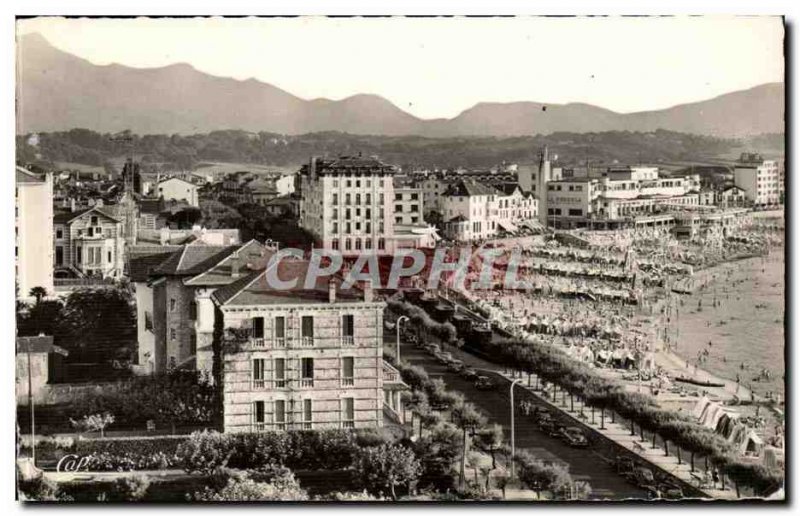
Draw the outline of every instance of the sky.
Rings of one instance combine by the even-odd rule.
[[[266,82],[306,99],[327,98],[336,100],[360,93],[378,94],[419,118],[450,118],[480,102],[533,101],[551,103],[585,102],[623,113],[664,108],[784,79],[783,28],[780,17],[683,17],[501,18],[281,18],[85,19],[40,18],[18,21],[18,34],[39,32],[56,47],[97,64],[117,63],[142,69],[183,62],[209,74],[243,80],[251,78]]]

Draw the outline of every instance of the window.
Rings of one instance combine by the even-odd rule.
[[[583,214],[582,209],[569,209],[568,212],[570,216],[582,216]]]
[[[418,195],[417,193],[413,193],[412,195],[411,193],[411,200],[418,200]]]
[[[345,213],[345,218],[346,220],[350,220],[351,218],[351,212],[350,208],[346,208]]]
[[[91,224],[92,226],[96,226],[98,223],[98,217],[96,216],[92,216],[91,219]]]
[[[153,318],[151,313],[146,311],[145,314],[145,330],[153,332]]]
[[[403,205],[399,204],[395,205],[395,212],[398,213],[402,213],[403,211]]]
[[[77,236],[79,236],[79,237],[83,235],[83,230],[81,229],[80,228],[77,232]]]
[[[385,248],[385,242],[383,238],[379,238],[378,243],[378,249],[380,250],[384,250]]]
[[[286,388],[286,375],[285,358],[275,358],[274,361],[273,379],[275,388]]]
[[[76,260],[78,264],[81,264],[82,262],[83,252],[83,248],[79,246],[78,248],[77,246]]]
[[[369,250],[372,249],[372,241],[370,238],[366,238],[368,239],[365,239],[365,249]]]
[[[253,404],[253,423],[256,430],[264,430],[265,424],[265,412],[264,401],[254,401]]]
[[[171,341],[175,341],[176,339],[176,330],[175,328],[171,328],[170,331],[170,339]]]
[[[354,386],[354,357],[342,357],[342,386]]]
[[[338,226],[338,222],[336,222],[334,221],[332,225],[332,232],[334,233],[338,233],[339,231]]]
[[[361,250],[361,247],[362,243],[361,238],[356,238],[355,241],[355,249],[357,250]]]
[[[342,428],[354,428],[355,424],[354,417],[354,398],[342,398]]]
[[[274,412],[275,430],[286,430],[286,404],[285,400],[277,400],[273,403],[275,408]]]
[[[350,205],[351,203],[351,195],[350,193],[346,193],[345,196],[345,203],[346,205]],[[348,182],[349,184],[349,181]]]
[[[251,321],[251,337],[255,339],[264,339],[264,328],[265,326],[263,317],[253,317]]]
[[[197,302],[195,301],[191,301],[189,305],[189,316],[190,320],[196,320],[197,318]]]
[[[281,347],[285,346],[286,330],[286,321],[284,316],[276,316],[274,322],[274,333],[275,345]]]
[[[355,203],[356,205],[360,205],[361,203],[361,195],[360,193],[356,193],[355,198]]]
[[[384,195],[385,194],[381,193],[379,195],[379,204],[382,205],[384,204]]]
[[[395,201],[402,201],[403,195],[398,193],[396,194],[395,195]]]
[[[347,314],[342,316],[342,336],[344,345],[353,345],[354,341],[354,316],[351,314]]]
[[[59,266],[63,265],[63,247],[61,246],[56,246],[55,261],[57,266]]]
[[[170,312],[174,312],[176,308],[176,300],[173,298],[171,298],[169,302],[170,310]]]
[[[312,399],[303,399],[303,430],[311,430],[313,426],[313,420]]]
[[[366,195],[366,204],[370,205],[371,203],[371,195],[372,194],[368,193]],[[369,187],[369,184],[368,185]]]
[[[197,352],[197,336],[196,334],[193,330],[190,336],[190,356],[196,356]]]
[[[265,359],[258,358],[252,360],[252,370],[253,388],[263,388],[265,385],[265,378],[264,374],[265,370]]]
[[[367,233],[371,233],[371,222],[367,221],[365,224],[365,232]]]
[[[339,250],[339,240],[337,239],[333,239],[331,243],[331,246],[333,250]]]
[[[345,250],[347,251],[351,250],[351,241],[349,238],[345,240]]]
[[[63,237],[63,230],[61,229],[57,229],[56,232],[56,238],[58,239],[62,239]]]
[[[306,346],[313,346],[314,342],[314,320],[313,316],[302,316],[301,321],[301,326],[302,344]]]
[[[334,205],[338,204],[338,195],[337,193],[333,193],[332,198],[332,202]]]
[[[367,207],[365,215],[367,219],[371,219],[371,209]]]
[[[89,227],[87,231],[89,237],[93,237],[94,235],[94,229],[93,227]]]
[[[109,249],[107,252],[107,263],[109,263],[109,265],[112,261],[112,253]]]
[[[314,373],[314,358],[306,357],[301,359],[301,387],[313,387]]]

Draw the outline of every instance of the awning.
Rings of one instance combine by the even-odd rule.
[[[514,233],[518,231],[518,228],[512,223],[508,221],[504,221],[500,220],[499,222],[498,220],[498,225],[506,231],[510,233]]]

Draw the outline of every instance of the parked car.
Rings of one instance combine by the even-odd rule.
[[[438,362],[445,365],[448,363],[453,360],[452,354],[448,352],[441,352],[435,355],[435,356]]]
[[[449,362],[447,366],[449,370],[456,373],[460,372],[464,367],[465,369],[465,365],[462,361],[458,360],[453,360]]]
[[[475,388],[479,390],[492,390],[496,387],[494,383],[489,377],[483,376],[479,376],[476,380],[474,384]]]
[[[557,422],[553,421],[553,423],[546,429],[546,433],[551,437],[560,438],[563,432],[563,425],[558,424]]]
[[[622,475],[631,474],[636,466],[635,461],[629,457],[623,456],[618,456],[615,461],[615,469],[617,473]]]
[[[566,443],[573,447],[580,448],[584,448],[589,446],[589,442],[581,428],[573,427],[562,428],[561,437]]]
[[[669,481],[659,483],[658,489],[662,498],[673,500],[682,499],[684,495],[682,488],[673,482]]]
[[[467,380],[472,381],[476,380],[479,376],[476,370],[472,368],[468,367],[463,367],[459,373],[461,377]]]
[[[653,473],[650,469],[643,467],[636,467],[633,471],[626,475],[624,475],[628,481],[641,488],[656,487],[656,485]]]
[[[429,354],[434,355],[440,352],[440,347],[436,344],[425,344],[424,348]]]

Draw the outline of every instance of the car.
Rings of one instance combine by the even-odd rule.
[[[614,466],[617,473],[623,475],[627,474],[632,473],[636,465],[635,461],[629,457],[625,456],[618,456],[615,461]]]
[[[474,385],[476,389],[481,390],[492,390],[496,387],[494,383],[489,377],[483,376],[479,376],[475,381]]]
[[[563,426],[559,424],[554,421],[545,432],[551,437],[558,438],[562,436],[563,430]]]
[[[467,380],[471,380],[473,381],[477,379],[479,375],[475,369],[464,366],[459,373],[461,377]]]
[[[580,428],[573,427],[562,428],[561,435],[562,439],[568,444],[573,447],[580,448],[588,447],[589,443],[584,433]]]
[[[671,480],[664,480],[658,484],[658,489],[660,496],[666,499],[670,499],[674,500],[681,499],[685,496],[684,495],[682,488],[673,481]]]
[[[425,344],[424,348],[429,354],[434,355],[440,352],[440,347],[436,344]]]
[[[447,364],[448,370],[449,370],[456,373],[460,372],[464,367],[465,369],[465,365],[462,361],[458,360],[452,360]]]
[[[633,471],[626,475],[624,475],[627,480],[638,487],[643,488],[655,487],[655,481],[653,473],[650,469],[641,466],[635,468]]]
[[[453,360],[452,354],[448,352],[440,352],[434,356],[436,357],[436,358],[438,362],[444,365]]]

